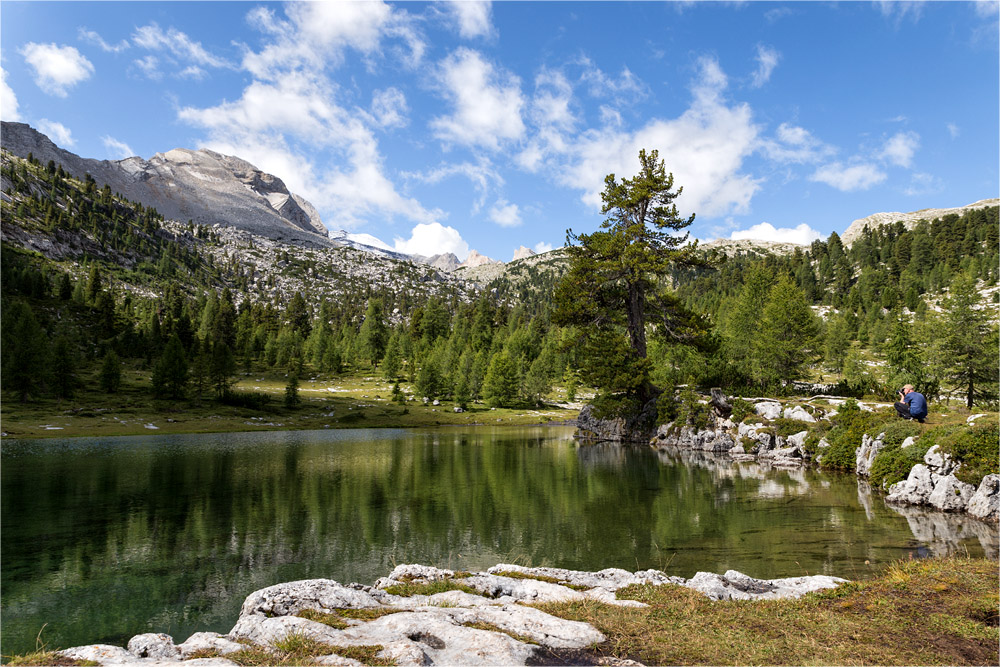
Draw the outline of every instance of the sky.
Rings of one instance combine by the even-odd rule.
[[[1000,55],[997,2],[434,2],[4,2],[0,3],[0,118],[29,123],[65,149],[93,159],[148,158],[175,148],[206,148],[246,159],[315,204],[328,228],[372,235],[398,251],[428,255],[452,251],[462,259],[472,250],[507,262],[521,244],[541,252],[565,245],[567,229],[586,234],[599,228],[605,175],[634,176],[640,149],[656,150],[683,191],[676,203],[682,216],[697,215],[688,231],[695,239],[744,238],[810,243],[873,213],[959,206],[999,195]]]

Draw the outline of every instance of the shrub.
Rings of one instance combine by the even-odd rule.
[[[218,401],[223,404],[229,406],[259,410],[264,410],[271,401],[271,396],[263,393],[251,391],[242,391],[226,390],[218,397]]]
[[[791,419],[778,418],[771,421],[771,424],[774,428],[776,435],[786,438],[791,435],[810,429],[810,424],[802,421]]]
[[[914,465],[921,463],[926,452],[931,446],[929,440],[922,438],[912,445],[904,449],[900,447],[898,442],[890,444],[889,440],[885,440],[886,446],[876,457],[872,464],[868,481],[874,486],[886,489],[893,484],[906,478]]]
[[[1000,439],[1000,426],[995,422],[987,422],[974,425],[970,427],[959,427],[951,434],[937,440],[942,452],[950,455],[963,465],[955,474],[958,479],[967,483],[978,485],[986,474],[999,474],[997,444]]]
[[[874,413],[861,410],[856,401],[849,400],[840,406],[838,413],[834,418],[835,425],[830,431],[827,438],[831,445],[822,455],[821,464],[825,467],[851,471],[855,469],[855,451],[866,433],[874,436],[883,431],[887,425],[898,419],[894,411],[885,411]]]
[[[883,430],[884,434],[883,442],[887,446],[900,445],[906,438],[911,437],[919,436],[921,432],[919,424],[910,420],[897,420],[897,421],[886,425]],[[870,434],[874,436],[879,434]]]
[[[731,402],[732,411],[731,420],[735,423],[743,422],[749,416],[754,416],[756,415],[753,404],[740,397],[736,397]]]
[[[693,427],[697,430],[703,430],[707,428],[709,418],[711,410],[711,406],[699,402],[698,396],[692,389],[686,388],[680,394],[680,400],[677,409],[677,420]]]

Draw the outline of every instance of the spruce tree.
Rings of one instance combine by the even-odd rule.
[[[117,393],[121,385],[121,365],[120,360],[115,351],[109,349],[103,359],[99,375],[99,385],[102,391],[106,393]]]
[[[23,403],[31,396],[39,394],[46,378],[46,360],[48,352],[47,339],[30,306],[19,300],[4,308],[2,320],[2,376],[4,389],[15,393]]]
[[[971,409],[978,399],[995,400],[998,374],[998,341],[997,324],[991,324],[988,310],[979,306],[980,297],[974,278],[967,274],[959,274],[952,283],[949,295],[942,304],[945,312],[940,348],[946,368],[946,379],[964,395],[967,407]]]
[[[491,407],[512,407],[516,406],[519,394],[519,386],[517,368],[507,351],[503,351],[491,357],[483,385],[483,395],[487,404]]]
[[[761,323],[757,334],[752,340],[751,350],[752,360],[751,369],[755,380],[764,385],[772,385],[785,380],[791,381],[803,377],[806,365],[815,355],[818,321],[806,301],[804,293],[789,276],[781,276],[768,293],[768,299],[761,315]]]
[[[162,355],[154,367],[152,377],[152,386],[154,394],[158,397],[183,398],[188,379],[188,364],[182,343],[177,335],[173,334],[166,345]]]

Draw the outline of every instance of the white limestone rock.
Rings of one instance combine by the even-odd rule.
[[[219,634],[214,632],[199,632],[193,634],[184,642],[176,647],[180,650],[181,659],[186,659],[190,656],[198,652],[209,651],[214,651],[222,655],[226,655],[244,649],[244,645],[234,642]]]
[[[795,406],[790,408],[786,408],[783,414],[785,419],[789,419],[807,422],[816,422],[816,418],[801,406]]]
[[[978,414],[970,415],[967,419],[967,424],[971,424],[978,419],[987,416],[985,413],[982,413]]]
[[[139,661],[136,657],[123,648],[116,646],[100,644],[90,644],[92,645],[79,646],[57,651],[58,655],[68,658],[81,661],[92,661],[103,665],[126,664],[134,664]]]
[[[802,431],[788,437],[786,440],[787,446],[797,447],[801,449],[805,448],[804,447],[805,441],[808,435],[808,431]]]
[[[320,642],[336,645],[338,637],[338,631],[327,625],[296,616],[284,616],[268,617],[261,614],[242,614],[226,638],[233,640],[246,640],[262,646],[270,646],[293,634],[297,634]]]
[[[741,600],[797,598],[807,593],[835,587],[847,581],[840,578],[822,575],[766,580],[755,579],[737,571],[731,570],[722,575],[700,571],[684,585],[698,591],[715,600]]]
[[[928,497],[928,503],[935,507],[944,511],[955,512],[964,511],[976,490],[975,486],[960,481],[954,475],[948,474],[937,479],[933,490]]]
[[[900,446],[901,449],[905,449],[913,445],[916,441],[916,436],[910,436],[903,440]]]
[[[949,475],[958,469],[958,465],[948,454],[941,452],[938,445],[934,445],[925,453],[924,462],[934,473],[941,475]]]
[[[532,603],[577,601],[584,598],[580,592],[564,586],[544,581],[488,575],[475,575],[462,580],[463,584],[481,592],[488,597],[497,598],[507,597],[521,602]]]
[[[992,474],[984,477],[975,493],[969,501],[966,509],[971,516],[992,521],[1000,521],[1000,475]]]
[[[935,486],[934,482],[936,477],[925,464],[916,464],[911,469],[907,479],[892,485],[888,490],[886,502],[895,503],[917,505],[926,503]]]
[[[876,457],[884,448],[884,433],[880,433],[876,438],[872,438],[868,433],[863,435],[861,445],[855,450],[856,462],[856,475],[866,477],[870,475],[871,467]]]
[[[346,587],[333,580],[325,579],[312,579],[279,584],[256,591],[247,597],[241,609],[241,615],[259,614],[281,616],[294,614],[305,609],[313,609],[327,611],[338,608],[370,608],[379,606],[379,602],[370,594],[364,591]]]
[[[128,652],[140,658],[163,659],[175,659],[181,656],[181,650],[175,645],[172,636],[162,633],[147,633],[134,636],[130,639],[127,645]]]
[[[757,415],[770,420],[776,419],[782,417],[782,408],[780,403],[774,402],[760,402],[755,405],[754,408]]]
[[[657,570],[638,571],[633,573],[623,569],[609,568],[594,572],[571,570],[558,568],[544,567],[531,568],[512,564],[499,564],[489,568],[488,573],[515,572],[529,576],[538,576],[555,579],[570,585],[591,588],[602,588],[614,590],[635,584],[678,584],[684,581],[683,577],[669,576]]]

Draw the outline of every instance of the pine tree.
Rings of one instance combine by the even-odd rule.
[[[761,315],[761,323],[758,334],[752,339],[751,352],[752,358],[751,369],[754,379],[764,385],[773,384],[786,380],[795,380],[803,377],[806,365],[814,356],[818,324],[815,316],[809,306],[801,289],[788,276],[781,276],[768,293],[768,299]]]
[[[491,407],[512,407],[516,406],[519,394],[519,387],[517,367],[505,350],[491,357],[483,385],[483,394],[487,404]]]
[[[67,399],[72,397],[79,383],[76,356],[68,339],[64,336],[60,336],[54,341],[51,357],[51,368],[52,388],[57,397]]]
[[[369,301],[362,326],[360,330],[360,337],[364,356],[368,358],[373,367],[379,363],[384,355],[389,337],[389,331],[384,320],[384,309],[382,299],[372,297]]]
[[[120,360],[115,351],[109,349],[104,357],[99,374],[99,385],[102,391],[106,393],[117,393],[121,385],[121,365]]]
[[[945,378],[965,396],[967,407],[971,409],[977,399],[995,400],[998,374],[998,336],[996,324],[990,324],[988,310],[979,307],[979,295],[974,278],[967,274],[959,274],[951,285],[949,296],[942,303],[945,312],[943,333],[940,343],[940,349],[947,369]]]
[[[293,409],[298,407],[301,402],[299,395],[299,379],[297,373],[291,373],[285,389],[284,398],[284,404],[286,408]]]
[[[382,360],[382,372],[384,377],[388,380],[395,380],[398,376],[402,367],[402,360],[400,348],[400,337],[398,331],[394,331],[390,338],[385,350],[385,354]]]
[[[164,349],[162,356],[153,368],[152,381],[153,392],[158,397],[183,398],[185,389],[188,382],[188,364],[181,341],[175,333],[169,340]]]
[[[47,339],[30,306],[21,301],[15,301],[4,309],[3,316],[0,320],[2,324],[2,374],[4,390],[14,391],[22,402],[27,401],[30,396],[38,394],[45,383],[46,367],[46,360],[48,349]]]
[[[232,381],[232,376],[235,374],[237,365],[233,354],[229,347],[225,343],[219,342],[213,346],[209,374],[217,396],[221,397],[228,391]]]

